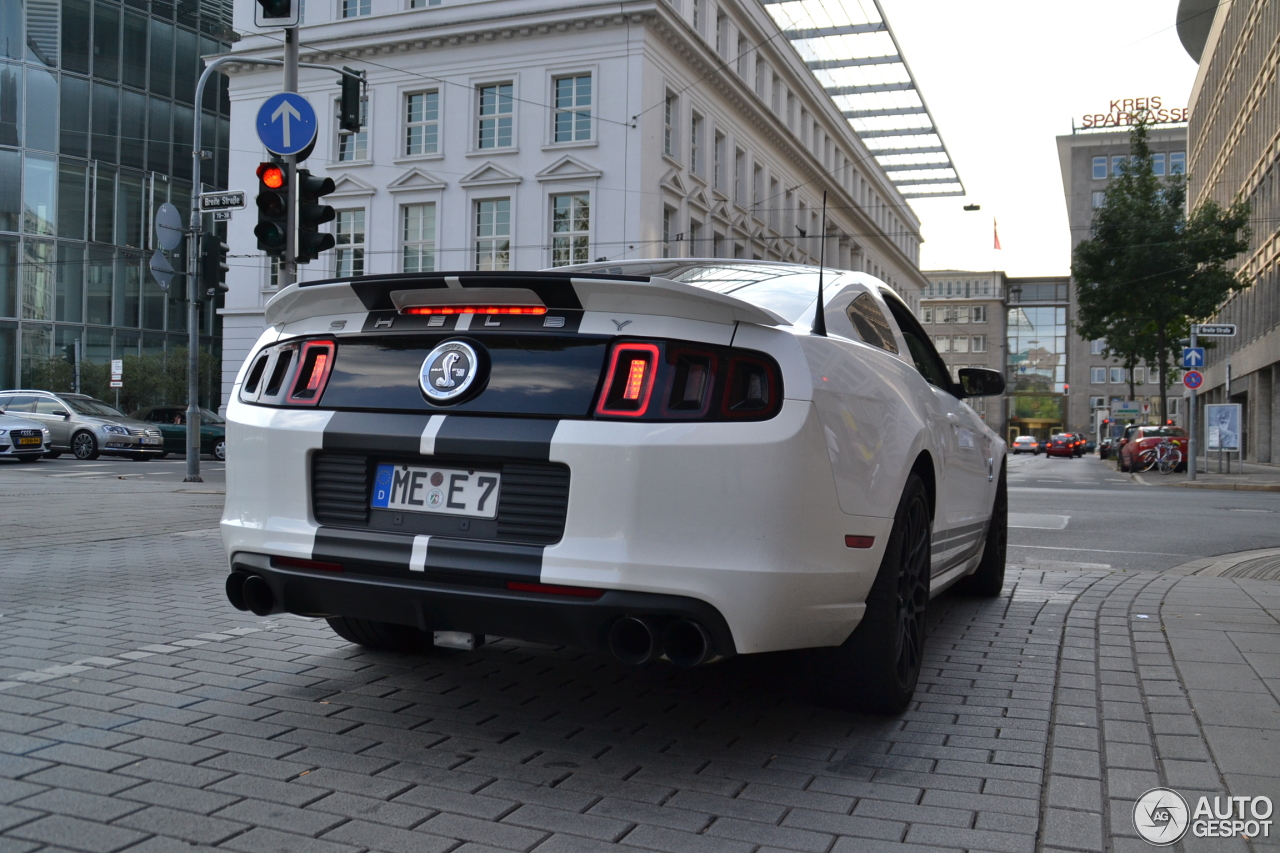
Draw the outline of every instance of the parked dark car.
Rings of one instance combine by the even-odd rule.
[[[132,413],[131,417],[157,426],[164,437],[164,455],[171,453],[186,454],[186,408],[178,406],[163,407],[146,407]],[[201,454],[211,456],[220,461],[225,461],[225,420],[216,413],[201,407]]]

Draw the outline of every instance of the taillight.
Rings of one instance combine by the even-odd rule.
[[[520,305],[449,305],[447,306],[414,306],[401,309],[401,313],[407,315],[452,315],[469,314],[492,315],[545,315],[548,309],[544,306]]]
[[[315,406],[320,402],[331,373],[336,353],[336,344],[332,339],[300,341],[296,340],[266,348],[257,356],[240,390],[240,398],[243,402],[287,406]]]
[[[725,394],[722,413],[727,417],[753,416],[771,408],[774,399],[772,390],[771,365],[757,358],[745,357],[735,357],[731,362],[729,368],[729,377]]]
[[[326,384],[332,367],[335,345],[333,341],[308,341],[303,344],[299,360],[299,369],[296,373],[292,388],[285,402],[296,405],[314,405],[318,402]]]
[[[669,421],[706,420],[762,420],[775,416],[782,405],[781,372],[768,356],[724,347],[663,341],[655,342],[624,341],[616,343],[611,350],[603,386],[595,410],[596,416]]]
[[[612,352],[604,389],[596,409],[596,414],[604,416],[639,417],[646,413],[651,398],[659,357],[659,349],[655,344],[636,343],[616,345]]]

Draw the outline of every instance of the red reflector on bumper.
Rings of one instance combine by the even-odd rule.
[[[850,548],[865,549],[873,547],[875,539],[871,536],[867,536],[845,535],[845,545]]]
[[[587,598],[600,598],[605,590],[566,586],[550,585],[537,583],[507,581],[507,590]]]
[[[302,569],[340,572],[344,569],[341,564],[329,562],[316,561],[296,558],[274,556],[271,561],[277,566]]]

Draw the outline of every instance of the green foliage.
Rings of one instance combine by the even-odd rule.
[[[1250,285],[1227,264],[1250,244],[1249,205],[1238,199],[1226,208],[1209,200],[1187,215],[1185,176],[1155,177],[1149,143],[1149,126],[1145,118],[1132,126],[1129,163],[1108,183],[1103,204],[1095,213],[1090,236],[1075,247],[1071,272],[1077,284],[1078,315],[1076,328],[1084,339],[1106,338],[1106,355],[1120,359],[1130,369],[1142,362],[1158,369],[1162,412],[1167,412],[1167,376],[1174,363],[1177,341],[1189,335],[1189,324],[1212,315],[1227,295]]]
[[[123,356],[123,386],[120,390],[120,409],[127,414],[145,406],[166,405],[185,405],[187,401],[188,349],[175,348],[163,353]],[[34,389],[67,392],[74,391],[74,367],[63,356],[32,360],[25,372],[24,385]],[[114,405],[116,389],[110,388],[110,365],[81,361],[81,392]],[[199,378],[201,393],[201,404],[216,409],[218,401],[212,398],[221,381],[221,365],[208,350],[201,349],[199,363]]]

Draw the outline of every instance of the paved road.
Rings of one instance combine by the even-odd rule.
[[[1169,489],[1143,485],[1094,456],[1068,459],[1023,455],[1008,458],[1011,523],[1011,560],[1020,564],[1052,568],[1083,569],[1164,570],[1199,557],[1280,546],[1280,493],[1265,493]],[[1143,477],[1156,478],[1162,476],[1154,472]]]
[[[897,719],[870,718],[824,709],[803,700],[800,656],[775,654],[682,672],[662,665],[636,670],[578,651],[500,640],[475,652],[406,657],[365,652],[334,637],[323,621],[286,616],[260,619],[230,609],[221,591],[225,568],[216,528],[221,486],[180,484],[181,462],[96,466],[65,460],[0,468],[0,851],[317,853],[565,853],[616,849],[699,853],[993,851],[1143,850],[1130,822],[1134,796],[1160,783],[1191,792],[1280,795],[1275,719],[1280,717],[1280,584],[1052,565],[1011,570],[1003,596],[988,602],[944,594],[932,604],[929,645],[916,704]],[[1152,490],[1115,482],[1094,461],[1052,461],[1019,459],[1010,472],[1015,513],[1068,518],[1065,530],[1015,528],[1020,556],[1041,536],[1106,550],[1104,499],[1119,509],[1154,498]],[[1244,514],[1236,537],[1280,544],[1271,516]],[[1051,469],[1085,481],[1048,492],[1023,484]],[[1166,552],[1192,551],[1193,531],[1172,525]],[[1266,509],[1269,496],[1231,494],[1237,505]],[[1202,663],[1186,677],[1173,668],[1175,654]],[[1239,842],[1217,842],[1188,849],[1241,850]]]

